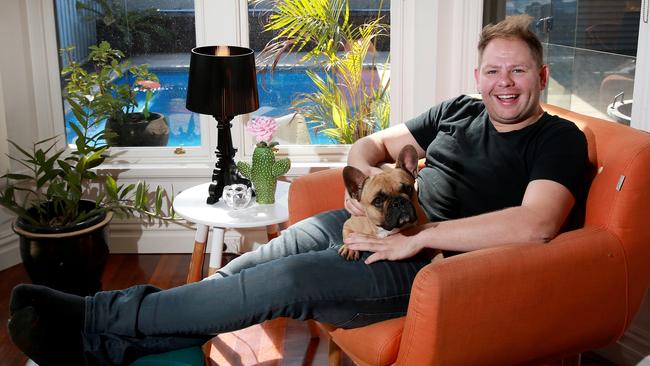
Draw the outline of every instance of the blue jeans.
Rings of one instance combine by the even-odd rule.
[[[215,334],[241,329],[276,317],[289,317],[302,320],[313,319],[339,327],[353,328],[404,315],[407,308],[411,285],[418,270],[430,261],[424,257],[416,257],[401,261],[385,261],[367,265],[362,261],[346,261],[336,252],[342,240],[342,225],[349,216],[344,210],[323,213],[293,225],[276,238],[254,252],[242,256],[223,270],[229,275],[165,290],[146,285],[136,286],[125,290],[101,292],[86,299],[86,321],[83,335],[86,354],[90,364],[127,364],[144,355],[202,344]]]

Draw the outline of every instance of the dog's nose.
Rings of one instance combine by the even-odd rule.
[[[398,208],[405,205],[405,204],[410,202],[406,198],[399,196],[399,197],[395,197],[389,204],[391,208]]]
[[[394,197],[388,202],[387,207],[388,208],[385,214],[385,219],[382,227],[387,230],[391,230],[396,227],[400,227],[408,223],[415,222],[417,218],[414,207],[408,198],[401,197]]]

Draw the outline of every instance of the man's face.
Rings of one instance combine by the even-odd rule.
[[[548,75],[548,69],[546,65],[538,66],[535,61],[530,50],[524,41],[514,38],[510,39],[496,38],[489,43],[484,50],[479,68],[474,70],[478,89],[481,94],[491,120],[497,130],[502,131],[508,131],[522,128],[535,122],[538,118],[542,111],[539,102],[540,93],[546,86]]]

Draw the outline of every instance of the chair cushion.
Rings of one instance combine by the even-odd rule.
[[[159,354],[153,354],[141,358],[132,363],[131,366],[200,366],[204,365],[204,355],[201,348],[197,346],[168,352]]]
[[[330,335],[338,346],[356,362],[362,365],[366,364],[371,365],[389,365],[395,363],[398,354],[405,317],[400,317],[358,328],[352,329],[336,329],[330,332]]]

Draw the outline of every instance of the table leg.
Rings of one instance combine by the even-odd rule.
[[[205,250],[207,242],[208,234],[208,226],[200,224],[197,224],[196,229],[194,247],[190,263],[189,271],[188,272],[187,283],[198,282],[202,277],[203,273],[203,265],[205,254]]]
[[[272,225],[267,225],[266,228],[267,234],[267,238],[269,241],[275,238],[279,235],[279,230],[278,225],[274,225],[276,224]]]
[[[224,241],[225,229],[221,228],[213,227],[213,231],[211,243],[211,252],[209,262],[208,276],[212,275],[221,267],[223,250]]]

